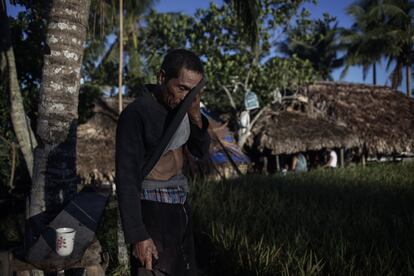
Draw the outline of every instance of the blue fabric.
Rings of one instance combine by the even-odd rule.
[[[234,162],[239,163],[249,163],[250,161],[248,157],[242,153],[237,152],[227,148],[228,151],[232,158]],[[214,162],[219,164],[223,164],[228,162],[228,159],[225,153],[221,150],[210,154],[213,161]]]
[[[220,139],[222,139],[221,141],[236,164],[245,163],[250,163],[250,159],[237,147],[236,141],[231,133],[229,133]],[[214,163],[221,165],[228,163],[229,161],[225,153],[222,149],[218,149],[214,152],[210,153],[211,158]],[[205,108],[201,108],[201,113],[208,118],[212,118],[214,120],[219,122],[224,123],[221,119]]]

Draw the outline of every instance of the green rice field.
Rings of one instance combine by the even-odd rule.
[[[269,176],[251,175],[238,179],[215,183],[198,183],[192,187],[191,198],[196,236],[199,265],[207,275],[414,275],[414,163],[401,165],[377,165],[364,168],[360,167],[332,170],[317,170],[298,176]]]

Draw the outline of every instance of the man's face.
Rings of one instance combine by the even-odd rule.
[[[184,98],[188,94],[190,90],[198,84],[202,78],[202,76],[200,73],[186,69],[187,68],[182,68],[179,73],[177,78],[173,78],[165,82],[165,74],[162,72],[160,73],[159,80],[162,86],[162,98],[164,102],[169,108],[174,109]]]

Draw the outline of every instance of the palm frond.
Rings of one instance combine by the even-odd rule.
[[[341,72],[340,76],[340,80],[343,80],[345,78],[349,71],[350,65],[346,64],[345,65]]]
[[[248,39],[250,43],[253,48],[256,44],[258,39],[258,28],[259,30],[258,24],[259,10],[260,6],[258,0],[231,0],[231,4],[235,11],[237,16],[240,18],[243,27],[247,34]]]
[[[365,15],[365,11],[361,6],[354,4],[352,5],[350,5],[346,10],[347,14],[354,17],[355,18],[359,18],[364,16]]]
[[[400,17],[405,19],[409,17],[408,16],[403,9],[395,5],[389,4],[384,4],[380,6],[376,6],[371,9],[370,10],[367,15],[372,18],[376,18],[381,19],[382,16],[387,15],[385,16],[396,17]]]

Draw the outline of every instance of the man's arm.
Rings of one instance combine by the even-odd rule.
[[[209,123],[207,118],[201,114],[200,109],[200,104],[201,92],[196,97],[193,103],[188,112],[190,121],[190,136],[188,142],[187,141],[188,148],[191,154],[199,158],[203,158],[209,151],[210,139],[207,128],[208,130]]]
[[[148,239],[149,237],[142,220],[140,195],[141,189],[141,183],[143,177],[141,173],[145,151],[142,135],[143,126],[139,116],[132,106],[128,106],[121,114],[118,121],[116,137],[116,154],[115,158],[116,164],[116,182],[118,201],[126,242],[132,244]]]

